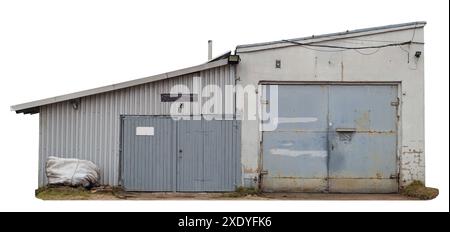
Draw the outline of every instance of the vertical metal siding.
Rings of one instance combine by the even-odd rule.
[[[193,85],[193,76],[201,77],[202,87],[213,84],[222,87],[227,84],[234,85],[235,78],[233,65],[226,65],[195,73],[172,78],[96,95],[82,97],[78,110],[74,110],[68,101],[42,106],[40,110],[40,142],[39,155],[40,159],[39,174],[39,186],[43,186],[47,182],[45,174],[45,161],[50,156],[68,157],[92,160],[101,168],[101,184],[118,185],[119,161],[120,115],[168,115],[170,110],[170,103],[160,103],[160,93],[168,93],[173,85],[183,84],[189,87],[192,92]]]

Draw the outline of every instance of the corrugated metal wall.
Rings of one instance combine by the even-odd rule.
[[[222,87],[226,85],[234,85],[235,77],[234,66],[227,65],[206,70],[196,73],[168,79],[110,92],[81,98],[80,106],[76,111],[68,101],[40,107],[40,113],[39,186],[46,184],[45,167],[45,162],[48,156],[69,157],[91,160],[101,168],[101,184],[118,185],[119,161],[120,115],[169,115],[171,103],[160,103],[160,94],[170,92],[172,86],[183,84],[192,90],[194,83],[194,76],[201,76],[201,87],[214,84]]]

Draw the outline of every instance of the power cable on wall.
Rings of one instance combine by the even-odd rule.
[[[399,46],[409,44],[411,44],[412,41],[401,42],[399,43],[394,43],[379,45],[368,46],[352,47],[341,46],[331,45],[311,44],[306,43],[302,43],[290,40],[282,40],[282,41],[291,43],[296,45],[308,47],[314,47],[331,48],[335,49],[352,50],[371,49],[381,48],[393,46]]]
[[[372,55],[380,51],[381,48],[377,48],[375,51],[367,53],[365,53],[357,49],[353,50],[356,52],[362,55]]]
[[[401,41],[387,40],[382,40],[368,39],[352,38],[345,38],[345,40],[356,41],[370,42],[383,43],[397,43]],[[413,41],[410,43],[415,44],[425,44],[422,42]]]
[[[303,43],[291,40],[282,40],[282,41],[291,43],[297,45],[302,46],[307,49],[316,51],[325,52],[339,52],[347,50],[353,50],[357,52],[362,55],[372,55],[380,51],[380,49],[386,47],[397,46],[408,53],[408,64],[409,62],[409,51],[407,51],[401,46],[404,45],[410,45],[413,43],[415,37],[417,26],[417,24],[416,24],[413,31],[412,37],[409,41],[401,42],[391,43],[380,45],[364,46],[354,47],[350,47],[333,45],[329,45],[313,44]],[[310,47],[317,47],[326,48],[339,49],[337,50],[326,50],[314,49]],[[367,53],[362,52],[363,49],[376,49],[375,51]],[[366,40],[369,41],[371,40]]]

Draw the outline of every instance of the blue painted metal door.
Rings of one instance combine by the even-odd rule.
[[[264,102],[264,112],[270,112],[267,118],[271,121],[269,125],[277,124],[276,129],[272,128],[268,129],[263,132],[263,169],[268,172],[263,176],[262,183],[262,187],[264,191],[284,191],[307,192],[317,192],[326,191],[327,187],[327,176],[328,174],[327,163],[328,156],[327,127],[328,86],[324,85],[281,85],[271,88],[263,88],[265,98]],[[273,98],[278,94],[278,100]]]
[[[204,191],[235,191],[236,187],[241,185],[241,165],[240,146],[241,142],[240,135],[241,131],[240,126],[241,126],[240,121],[234,120],[204,120],[203,124],[204,151],[203,169],[204,177],[203,187]]]
[[[176,122],[169,117],[159,117],[127,116],[122,119],[122,147],[121,174],[122,184],[125,189],[129,191],[176,191]]]
[[[127,191],[183,191],[187,192],[206,191],[233,191],[241,183],[240,146],[240,122],[235,120],[174,120],[170,117],[158,116],[125,116],[122,121],[122,157],[121,168],[122,184]]]
[[[263,118],[270,118],[269,123],[263,121],[262,186],[263,191],[328,192],[398,192],[397,163],[397,107],[397,87],[393,85],[277,85],[275,86],[263,86]],[[276,127],[269,126],[267,130],[264,124],[272,125],[276,123]]]
[[[234,191],[241,181],[240,146],[240,122],[235,120],[206,120],[181,120],[177,122],[177,147],[178,151],[177,160],[177,191],[193,192],[194,191]]]
[[[177,188],[178,191],[199,191],[203,190],[204,176],[203,170],[204,150],[203,151],[204,143],[202,125],[202,120],[187,121],[185,120],[179,120],[177,128],[177,177],[178,175]]]
[[[330,86],[329,119],[330,156],[329,163],[329,192],[398,192],[397,166],[397,112],[396,108],[397,100],[397,86],[376,85],[366,86]]]

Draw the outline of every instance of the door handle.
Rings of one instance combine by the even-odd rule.
[[[331,144],[331,150],[334,150],[334,144]]]

